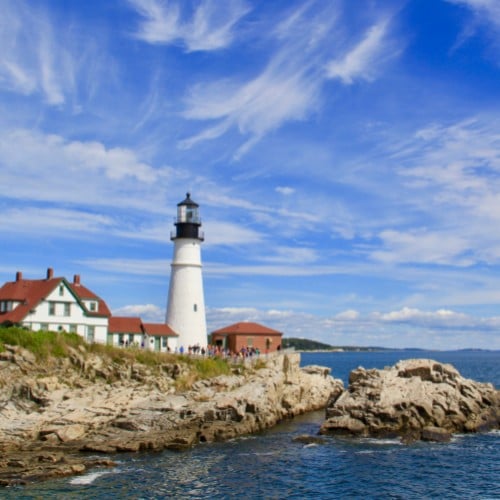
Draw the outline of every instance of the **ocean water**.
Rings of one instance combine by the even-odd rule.
[[[329,437],[324,445],[306,445],[292,442],[295,435],[316,434],[324,417],[323,411],[301,416],[260,434],[238,438],[225,443],[203,444],[188,451],[116,455],[117,466],[111,469],[96,469],[82,475],[39,484],[0,490],[0,498],[59,498],[63,499],[112,498],[155,499],[159,498],[328,499],[347,498],[392,499],[449,498],[500,499],[500,431],[477,435],[458,435],[449,443],[418,443],[404,446],[396,440],[354,439]],[[453,364],[465,377],[493,383],[500,388],[500,352],[421,352],[401,351],[364,353],[302,353],[302,365],[317,364],[331,367],[333,375],[346,381],[350,370],[359,366],[381,368],[406,358],[424,357]]]

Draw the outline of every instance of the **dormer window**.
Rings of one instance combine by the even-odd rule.
[[[89,310],[93,312],[95,312],[97,309],[97,303],[95,302],[89,302]]]

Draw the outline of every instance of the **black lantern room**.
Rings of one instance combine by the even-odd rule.
[[[176,228],[175,235],[170,236],[172,240],[179,238],[188,238],[197,239],[201,241],[204,239],[203,234],[199,229],[201,225],[201,220],[199,216],[199,205],[190,198],[190,193],[188,192],[185,199],[177,205],[177,217],[175,223]]]

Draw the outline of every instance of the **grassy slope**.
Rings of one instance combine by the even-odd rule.
[[[226,360],[218,358],[193,358],[186,356],[148,351],[137,348],[120,348],[99,344],[88,344],[79,335],[62,332],[42,331],[33,332],[19,327],[0,327],[0,352],[5,350],[5,344],[23,347],[33,353],[41,364],[50,358],[58,358],[69,357],[70,350],[76,348],[83,354],[95,354],[100,355],[111,363],[121,364],[141,364],[160,371],[162,365],[175,363],[185,365],[189,368],[189,382],[186,387],[197,380],[215,377],[219,375],[231,373],[231,367]]]

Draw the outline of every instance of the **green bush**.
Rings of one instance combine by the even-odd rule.
[[[75,347],[82,344],[83,340],[77,334],[60,332],[46,331],[39,331],[35,332],[19,327],[0,327],[0,343],[4,349],[3,344],[16,345],[22,347],[32,352],[39,360],[46,359],[50,356],[59,357],[63,357],[67,355],[69,346]]]
[[[231,368],[227,361],[220,358],[217,357],[213,358],[193,358],[191,365],[194,369],[198,375],[200,379],[205,379],[214,377],[220,375],[226,375],[231,372]]]

